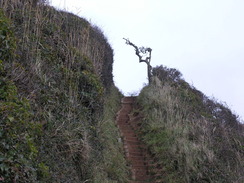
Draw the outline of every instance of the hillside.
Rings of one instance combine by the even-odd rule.
[[[166,183],[186,183],[208,183],[218,183],[244,183],[244,129],[238,118],[227,106],[207,97],[202,93],[184,81],[181,74],[178,70],[160,66],[153,69],[153,83],[142,90],[137,100],[138,106],[134,113],[140,113],[143,117],[140,128],[140,136],[142,141],[146,144],[153,159],[156,169],[153,173],[157,175],[156,177]]]
[[[84,19],[67,12],[57,10],[45,3],[45,0],[9,0],[0,2],[0,182],[7,183],[37,183],[86,183],[140,183],[144,182],[161,183],[244,183],[244,128],[237,117],[227,106],[207,97],[202,93],[184,81],[179,71],[162,66],[153,68],[153,75],[151,84],[144,87],[137,97],[124,97],[114,85],[112,72],[113,66],[113,50],[101,30]]]
[[[0,85],[0,116],[1,120],[0,133],[0,182],[103,182],[126,182],[128,171],[123,157],[122,144],[118,142],[119,136],[114,121],[119,104],[121,95],[115,87],[113,83],[112,69],[113,63],[113,51],[101,30],[84,19],[63,11],[59,11],[41,2],[36,4],[35,1],[26,1],[10,0],[0,2],[0,58],[1,62]]]

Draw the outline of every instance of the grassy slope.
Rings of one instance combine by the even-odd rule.
[[[139,104],[143,109],[144,119],[142,129],[143,134],[142,138],[149,148],[159,166],[163,167],[161,173],[162,179],[167,183],[186,183],[184,182],[193,183],[197,182],[202,183],[212,182],[225,183],[239,183],[244,182],[244,132],[243,126],[239,123],[237,117],[225,106],[215,101],[210,99],[184,81],[178,71],[174,69],[169,69],[161,66],[154,69],[154,76],[153,84],[144,88],[138,98]]]
[[[0,142],[0,178],[7,182],[15,180],[21,182],[127,182],[128,172],[122,152],[122,146],[119,141],[119,135],[114,123],[114,119],[119,106],[121,95],[113,85],[112,74],[113,52],[103,34],[98,28],[91,25],[85,20],[68,13],[57,11],[50,7],[41,5],[37,7],[27,3],[19,3],[15,0],[0,1],[1,8],[11,20],[12,24],[1,14],[1,37],[0,96],[0,113],[1,117]],[[165,182],[243,182],[243,130],[236,118],[227,107],[209,99],[200,92],[190,86],[180,78],[180,74],[175,70],[156,68],[153,73],[160,79],[155,78],[153,84],[143,89],[139,97],[139,103],[144,109],[143,139],[148,146],[156,161],[164,167],[162,176]]]
[[[129,171],[124,158],[122,142],[120,139],[120,135],[117,127],[114,122],[115,118],[114,117],[118,111],[120,107],[120,101],[122,96],[114,86],[111,90],[110,95],[107,96],[105,100],[105,104],[103,120],[98,123],[96,128],[100,142],[99,144],[102,144],[101,152],[103,156],[102,155],[102,160],[99,165],[94,174],[95,178],[93,183],[102,183],[100,182],[107,183],[112,182],[116,183],[117,182],[126,183],[128,180]],[[109,179],[105,178],[109,176]]]
[[[114,88],[112,76],[113,51],[99,28],[91,25],[85,20],[67,12],[58,11],[46,5],[35,6],[25,1],[8,0],[0,2],[0,7],[12,23],[10,23],[1,13],[1,23],[5,21],[7,25],[1,27],[1,37],[7,38],[11,36],[17,46],[9,44],[4,45],[0,55],[2,60],[1,73],[1,87],[1,110],[1,117],[4,117],[5,121],[1,120],[1,130],[5,130],[11,125],[25,121],[27,128],[22,129],[21,125],[13,132],[12,136],[5,136],[1,139],[0,162],[1,179],[7,182],[15,180],[19,182],[126,182],[127,176],[127,171],[123,157],[114,122],[120,96],[119,92]],[[19,105],[13,113],[10,103],[3,100],[3,95],[11,90],[6,90],[6,83],[13,88],[12,96]],[[28,129],[35,126],[27,127],[31,124],[36,124],[38,129],[34,134],[29,134]],[[20,115],[21,105],[30,106],[25,108],[27,115]],[[18,145],[27,143],[28,149]],[[7,153],[6,148],[12,148],[12,153]],[[10,54],[4,51],[10,46]],[[10,116],[4,116],[6,109]],[[25,170],[21,166],[25,166],[28,162],[28,166]],[[11,55],[11,57],[4,57],[4,54]],[[17,120],[13,115],[20,116]],[[25,104],[19,104],[23,99]],[[24,132],[18,137],[20,131]],[[19,141],[13,139],[17,136]],[[10,28],[15,34],[10,33]],[[8,32],[6,37],[4,31]],[[5,143],[6,138],[9,144]]]

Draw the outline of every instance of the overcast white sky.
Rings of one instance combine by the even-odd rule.
[[[178,69],[183,75],[184,79],[208,96],[213,97],[222,102],[226,102],[231,109],[243,118],[244,116],[244,87],[243,83],[244,75],[244,0],[50,0],[53,6],[70,11],[82,17],[99,26],[104,32],[114,50],[114,80],[117,87],[126,95],[134,93],[138,93],[145,83],[147,83],[147,68],[145,63],[139,63],[138,58],[135,54],[133,47],[126,45],[122,37],[129,38],[134,43],[139,46],[152,47],[152,66],[161,65]]]

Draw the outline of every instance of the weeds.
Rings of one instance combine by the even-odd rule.
[[[40,135],[41,126],[35,122],[32,113],[31,113],[29,101],[25,98],[18,97],[17,93],[17,89],[14,83],[7,77],[7,73],[3,65],[15,58],[15,40],[14,35],[11,29],[11,25],[8,19],[3,14],[1,10],[0,12],[0,73],[0,178],[2,182],[33,182],[37,180],[37,176],[42,175],[42,167],[46,166],[43,162],[39,162],[44,166],[40,167],[37,166],[38,161],[37,157],[39,153],[39,148],[36,143]]]
[[[145,87],[139,95],[139,104],[143,109],[143,113],[145,117],[142,129],[143,133],[142,137],[152,153],[155,157],[155,161],[159,162],[163,168],[164,172],[161,176],[167,182],[232,182],[240,183],[244,181],[243,172],[244,172],[243,165],[244,152],[242,147],[244,142],[243,127],[239,122],[236,116],[225,106],[215,101],[211,100],[185,82],[181,77],[180,71],[169,69],[161,66],[154,69],[154,77],[152,85]]]
[[[107,148],[103,143],[107,143],[111,147],[111,143],[117,143],[106,138],[104,141],[97,138],[98,130],[106,132],[106,128],[98,129],[98,123],[102,124],[109,129],[114,129],[111,116],[103,119],[105,93],[108,93],[113,84],[112,74],[113,52],[106,38],[100,29],[92,25],[84,19],[63,11],[57,11],[42,1],[7,0],[9,1],[0,1],[0,7],[13,24],[12,31],[5,35],[5,22],[1,12],[1,30],[0,46],[1,52],[1,59],[5,59],[0,71],[4,71],[5,77],[15,83],[7,86],[16,86],[17,88],[1,94],[2,99],[7,95],[12,95],[15,99],[17,94],[20,98],[27,98],[30,106],[26,110],[33,115],[30,121],[35,121],[40,128],[41,135],[37,138],[38,146],[37,148],[31,137],[25,135],[27,146],[25,154],[31,153],[31,157],[37,158],[33,166],[37,167],[35,181],[27,178],[31,178],[23,174],[19,175],[21,180],[36,182],[92,182],[97,167],[103,169],[104,174],[102,182],[108,180],[123,182],[125,175],[123,175],[124,169],[114,169],[119,163],[123,164],[123,159],[121,155],[118,151],[119,145],[112,151],[111,165],[106,165],[106,170],[98,164],[107,164],[103,159],[110,159],[109,154],[104,150],[101,154],[99,146]],[[11,54],[15,49],[12,40],[7,37],[12,37],[13,33],[16,38],[16,56],[9,60]],[[12,115],[16,109],[6,104],[5,108],[11,117],[7,121],[13,121]],[[30,120],[26,116],[22,116],[21,120],[26,121]],[[14,97],[10,91],[16,91]],[[5,52],[9,45],[9,53]],[[105,139],[105,133],[100,137]],[[108,120],[110,125],[105,125]],[[26,165],[27,161],[21,164]],[[118,160],[116,157],[118,152]]]
[[[97,145],[100,144],[101,146],[99,147],[100,151],[104,156],[102,156],[94,174],[94,182],[98,183],[101,182],[105,182],[110,183],[114,182],[123,183],[128,182],[129,172],[127,165],[126,167],[126,162],[124,157],[123,148],[118,129],[115,124],[115,120],[116,114],[120,107],[120,100],[122,96],[114,86],[111,90],[105,101],[105,105],[103,119],[97,125],[96,130],[97,128],[98,141]]]

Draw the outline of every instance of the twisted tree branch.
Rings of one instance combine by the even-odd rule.
[[[126,44],[129,45],[133,46],[135,50],[135,54],[139,57],[139,62],[142,63],[140,62],[145,62],[147,64],[148,68],[148,76],[149,84],[151,83],[152,71],[152,66],[150,65],[151,59],[151,54],[152,50],[151,48],[147,48],[143,47],[138,48],[136,45],[129,41],[129,39],[124,38],[122,39],[126,40]],[[143,60],[143,55],[149,55],[144,59]]]

